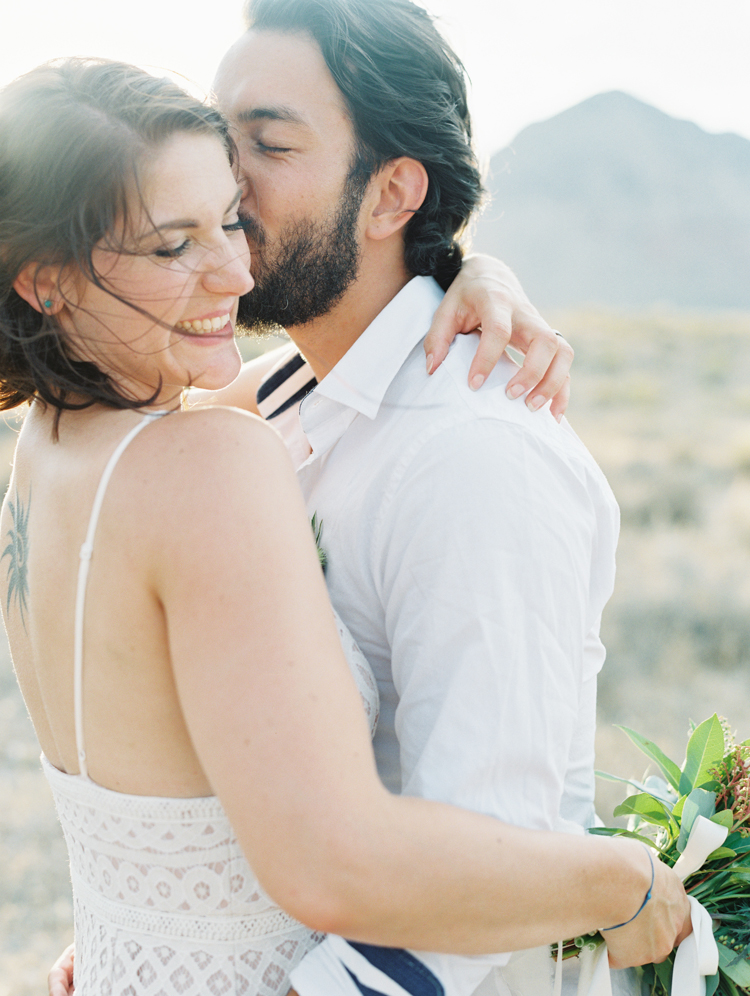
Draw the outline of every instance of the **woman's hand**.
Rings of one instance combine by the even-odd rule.
[[[469,374],[469,384],[475,389],[481,387],[509,344],[525,356],[523,366],[507,385],[508,397],[527,396],[526,405],[534,411],[552,399],[551,411],[559,421],[567,407],[570,389],[570,370],[574,354],[569,344],[547,324],[529,300],[515,275],[504,263],[489,256],[475,255],[467,258],[437,311],[424,343],[429,373],[434,372],[444,359],[456,334],[481,330],[481,340]]]
[[[658,963],[664,961],[679,943],[692,932],[690,906],[682,882],[674,872],[653,855],[654,880],[649,901],[632,921],[614,929],[604,930],[611,968],[624,968],[653,962]]]
[[[48,984],[49,996],[70,996],[74,993],[73,982],[74,958],[74,945],[70,944],[61,954],[52,967],[48,975]]]

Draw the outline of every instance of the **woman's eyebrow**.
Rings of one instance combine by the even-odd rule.
[[[172,229],[188,229],[200,227],[198,222],[192,219],[179,219],[169,221],[155,227],[153,230],[157,232]],[[236,192],[232,200],[224,213],[229,214],[238,204],[242,196],[242,189],[238,187]]]

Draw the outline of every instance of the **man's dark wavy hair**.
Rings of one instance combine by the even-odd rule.
[[[464,67],[424,9],[406,0],[247,0],[245,12],[247,28],[285,33],[308,33],[318,44],[329,69],[347,104],[357,140],[357,155],[368,176],[395,157],[406,156],[420,161],[428,172],[429,188],[424,202],[405,229],[405,260],[408,270],[415,275],[433,275],[446,288],[461,268],[462,251],[458,241],[482,195],[481,177],[472,145],[471,121],[468,110]]]

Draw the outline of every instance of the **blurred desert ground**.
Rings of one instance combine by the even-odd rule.
[[[743,737],[750,736],[750,689],[746,672],[750,658],[750,314],[728,313],[711,316],[655,310],[638,314],[578,310],[548,316],[576,347],[574,390],[568,418],[604,468],[623,509],[617,590],[606,612],[603,629],[610,654],[600,684],[598,767],[632,777],[643,774],[644,759],[612,725],[620,722],[650,736],[681,762],[688,725],[716,711],[728,717]],[[72,914],[64,846],[38,760],[38,751],[4,646],[0,654],[0,996],[40,996],[45,990],[46,969],[72,935]],[[12,416],[0,430],[0,474],[7,474],[18,424]],[[619,793],[616,787],[600,782],[599,813],[607,820]]]

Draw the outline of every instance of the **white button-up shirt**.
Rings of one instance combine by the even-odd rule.
[[[330,597],[371,664],[380,688],[381,716],[373,747],[382,779],[392,791],[447,802],[529,828],[578,831],[594,823],[594,737],[597,675],[605,656],[598,634],[600,614],[612,591],[619,511],[604,476],[569,425],[506,398],[504,387],[516,368],[503,359],[478,393],[466,385],[477,337],[459,336],[439,371],[427,377],[422,342],[443,292],[431,278],[416,277],[389,303],[329,374],[301,403],[300,421],[312,451],[297,471],[309,512],[321,522]],[[506,963],[507,955],[481,959],[419,955],[453,993],[470,993],[493,965]]]

